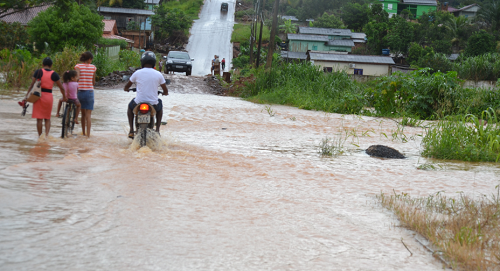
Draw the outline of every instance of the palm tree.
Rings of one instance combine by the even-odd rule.
[[[285,20],[283,25],[281,25],[279,26],[280,30],[282,30],[285,34],[285,35],[289,33],[296,33],[296,28],[297,24],[291,22],[293,21],[290,20]]]
[[[500,29],[500,0],[490,0],[483,2],[483,3],[477,14],[477,19],[481,20],[487,24],[491,29],[495,31],[499,31]]]
[[[445,28],[449,30],[453,38],[452,40],[452,44],[459,47],[467,40],[466,32],[468,28],[471,24],[469,20],[464,16],[460,16],[458,17],[449,17],[447,21],[444,22],[444,24]]]

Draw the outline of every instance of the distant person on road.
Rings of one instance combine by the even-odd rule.
[[[78,75],[78,93],[77,97],[80,102],[81,106],[81,111],[82,115],[81,118],[82,132],[84,136],[90,137],[91,125],[91,114],[94,107],[94,87],[95,81],[96,67],[91,64],[93,57],[92,53],[87,51],[83,53],[80,58],[80,64],[75,65],[75,69]]]
[[[223,58],[221,62],[222,69],[224,72],[225,68],[225,58]]]
[[[213,65],[214,69],[213,68],[214,72],[214,76],[216,73],[216,69],[218,73],[220,76],[220,63],[219,56],[216,55],[214,61],[214,67]]]
[[[214,55],[214,59],[212,59],[211,64],[211,75],[214,69],[214,64],[217,57],[217,55]]]
[[[51,115],[53,104],[53,96],[52,92],[53,84],[56,83],[60,90],[63,97],[63,101],[67,101],[66,92],[63,86],[60,81],[60,77],[55,71],[51,70],[52,64],[52,60],[47,56],[42,63],[42,69],[35,70],[33,77],[32,82],[28,90],[26,96],[28,96],[36,81],[39,80],[41,81],[41,95],[40,99],[33,104],[33,109],[32,118],[37,119],[37,127],[38,135],[41,136],[43,128],[43,122],[45,122],[45,136],[48,137],[51,126]]]

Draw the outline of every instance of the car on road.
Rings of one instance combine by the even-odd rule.
[[[179,51],[170,51],[167,56],[165,66],[165,73],[168,73],[169,71],[180,72],[186,72],[187,76],[191,75],[192,69],[192,63],[194,60],[193,58],[192,60],[187,52]]]
[[[228,3],[224,2],[221,4],[221,12],[227,12],[228,10]]]

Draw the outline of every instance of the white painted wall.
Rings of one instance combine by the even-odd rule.
[[[389,64],[363,64],[355,63],[355,69],[363,69],[363,75],[376,76],[384,76],[389,74]],[[349,63],[343,62],[335,62],[315,60],[314,64],[321,67],[322,70],[325,67],[331,67],[335,70],[346,70],[348,74],[354,74],[354,69],[349,67]]]

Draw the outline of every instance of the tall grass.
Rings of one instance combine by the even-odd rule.
[[[439,121],[428,130],[422,142],[424,149],[422,153],[423,156],[445,159],[451,159],[467,161],[489,161],[498,162],[500,155],[500,129],[496,115],[497,114],[491,109],[481,113],[481,119],[474,115],[470,114],[463,116],[453,116],[447,117]],[[484,125],[484,120],[488,120],[488,124]]]
[[[0,65],[0,71],[4,76],[4,82],[0,82],[0,87],[7,89],[15,89],[26,88],[30,85],[34,71],[42,67],[42,61],[47,55],[43,54],[38,57],[33,56],[29,51],[18,49],[10,51],[4,49],[1,54],[7,57],[1,58]],[[50,56],[53,62],[52,69],[62,76],[65,71],[74,69],[75,64],[78,62],[80,55],[84,50],[83,48],[69,47],[65,47],[63,51]]]
[[[231,42],[237,42],[241,43],[245,42],[249,42],[251,34],[251,29],[250,24],[234,24],[233,28],[233,32],[231,38]],[[268,27],[264,26],[263,30],[262,41],[269,41],[270,35],[270,31]],[[260,24],[258,24],[257,27],[256,35],[258,38],[258,36],[260,32]]]
[[[383,206],[395,213],[403,226],[420,234],[429,240],[452,266],[461,270],[499,270],[500,262],[500,197],[498,189],[491,197],[487,197],[477,200],[461,194],[459,198],[447,197],[439,193],[423,198],[413,198],[404,193],[391,195],[381,194],[377,196]]]
[[[489,80],[496,81],[500,76],[500,54],[496,53],[489,53],[473,57],[464,58],[462,61],[454,63],[454,70],[457,71],[459,77],[463,79],[470,80],[478,81],[483,80]]]
[[[345,113],[360,113],[363,107],[366,102],[362,88],[356,83],[352,81],[345,72],[336,72],[326,74],[316,66],[307,63],[299,64],[293,64],[283,63],[274,66],[270,69],[266,70],[261,68],[255,71],[255,80],[247,85],[241,95],[253,101],[270,103],[291,105],[299,108],[311,110],[312,109],[328,112]]]

